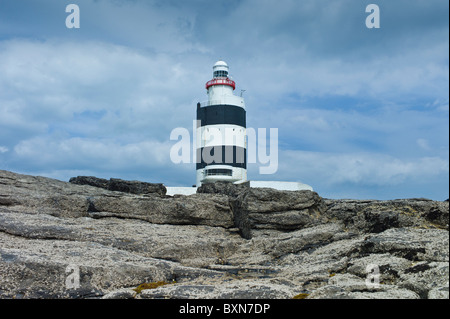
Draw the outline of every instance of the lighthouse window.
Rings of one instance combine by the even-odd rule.
[[[232,176],[232,170],[228,169],[208,169],[210,170],[206,170],[205,175],[208,176],[222,175],[227,176]]]
[[[214,71],[214,77],[226,77],[228,76],[228,72],[226,71],[220,70],[218,71]]]

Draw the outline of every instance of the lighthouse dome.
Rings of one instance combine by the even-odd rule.
[[[216,77],[227,77],[228,75],[228,68],[229,70],[227,63],[221,60],[220,60],[216,62],[213,67],[213,76]]]
[[[214,67],[219,66],[223,66],[228,68],[228,66],[226,62],[221,60],[220,60],[216,62],[214,66]]]

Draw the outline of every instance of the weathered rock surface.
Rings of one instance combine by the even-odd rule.
[[[309,191],[283,191],[267,188],[250,188],[248,183],[236,185],[225,182],[217,182],[213,184],[205,184],[198,188],[198,193],[217,194],[222,194],[228,196],[233,213],[234,221],[235,226],[239,229],[242,237],[248,239],[252,238],[252,233],[251,229],[274,229],[282,231],[288,231],[295,230],[325,222],[328,219],[321,217],[326,208],[324,201],[317,193]]]
[[[418,199],[408,199],[388,201],[337,200],[323,199],[316,193],[308,191],[281,191],[220,183],[202,186],[195,195],[187,196],[165,196],[165,192],[148,186],[155,184],[81,177],[69,183],[47,178],[23,175],[0,170],[0,298],[268,298],[367,298],[440,299],[449,297],[449,203]],[[139,292],[134,290],[139,284],[162,281],[168,284]],[[120,186],[110,187],[117,182]]]
[[[77,176],[79,177],[74,177],[69,180],[70,183],[81,185],[88,185],[102,188],[113,191],[116,191],[134,194],[147,194],[156,193],[162,196],[166,195],[167,190],[163,184],[159,183],[150,183],[138,181],[128,181],[120,179],[115,178],[111,178],[110,180],[89,176]]]

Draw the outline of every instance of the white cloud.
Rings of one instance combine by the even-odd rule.
[[[194,65],[181,63],[169,55],[159,54],[144,54],[134,49],[110,44],[87,42],[77,43],[71,42],[13,40],[0,42],[0,111],[2,115],[0,123],[11,130],[16,130],[21,127],[35,127],[34,132],[48,129],[56,126],[75,129],[82,124],[74,122],[77,114],[97,112],[104,113],[97,123],[102,125],[95,130],[96,134],[115,134],[124,136],[130,133],[149,135],[159,134],[159,140],[169,134],[172,128],[180,126],[187,117],[193,117],[196,95],[204,94],[202,89],[204,84],[200,76],[193,76],[197,80],[192,81],[192,76],[196,73]],[[85,131],[72,131],[71,134],[84,135]],[[191,125],[189,120],[185,125]]]
[[[5,153],[9,151],[10,150],[6,147],[2,146],[0,146],[0,153]]]
[[[121,144],[114,140],[107,140],[80,138],[59,139],[52,136],[38,137],[23,141],[14,147],[14,151],[18,161],[26,161],[33,158],[33,162],[28,165],[35,170],[44,169],[51,166],[53,169],[70,170],[76,168],[80,169],[129,171],[140,169],[154,169],[164,166],[170,161],[169,152],[171,145],[168,141],[163,143],[152,140],[149,140],[135,143]]]
[[[420,139],[417,139],[417,143],[419,147],[425,150],[430,150],[431,148],[429,144],[428,140],[422,138],[418,138]]]
[[[282,151],[283,161],[280,160],[280,165],[278,178],[290,179],[294,176],[299,178],[305,182],[316,183],[322,185],[332,185],[336,186],[348,183],[362,186],[384,186],[400,185],[406,183],[415,183],[419,186],[422,184],[421,179],[448,175],[449,171],[449,162],[448,158],[434,157],[427,157],[407,159],[396,158],[385,154],[371,153],[328,153],[293,151]]]

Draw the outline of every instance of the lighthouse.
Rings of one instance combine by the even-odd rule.
[[[236,85],[229,75],[229,67],[225,61],[217,61],[213,67],[213,78],[206,83],[205,87],[207,91],[208,99],[205,103],[197,103],[196,151],[197,160],[196,167],[196,186],[198,187],[205,183],[220,181],[226,181],[236,183],[246,182],[247,178],[247,164],[246,155],[247,151],[246,132],[246,111],[243,97],[234,95]]]
[[[229,75],[229,68],[226,62],[220,60],[213,65],[213,78],[205,84],[208,100],[202,103],[197,103],[196,126],[194,126],[195,135],[196,171],[196,185],[192,187],[166,187],[167,191],[166,195],[172,196],[177,195],[191,195],[197,193],[197,188],[204,184],[219,181],[225,181],[237,184],[247,182],[247,147],[249,147],[250,165],[257,158],[252,156],[260,144],[258,135],[258,145],[256,145],[256,133],[254,129],[246,126],[246,109],[243,97],[234,95],[236,84]],[[249,188],[270,188],[285,191],[299,191],[304,190],[313,191],[312,186],[299,182],[265,180],[267,181],[248,181]],[[276,165],[278,165],[278,150],[273,154],[276,154]],[[248,146],[247,134],[251,137]],[[174,152],[178,154],[179,150],[178,145]],[[261,173],[265,175],[274,173]],[[271,159],[268,165],[271,166]],[[261,138],[266,139],[265,135]],[[188,146],[189,155],[190,150]]]

